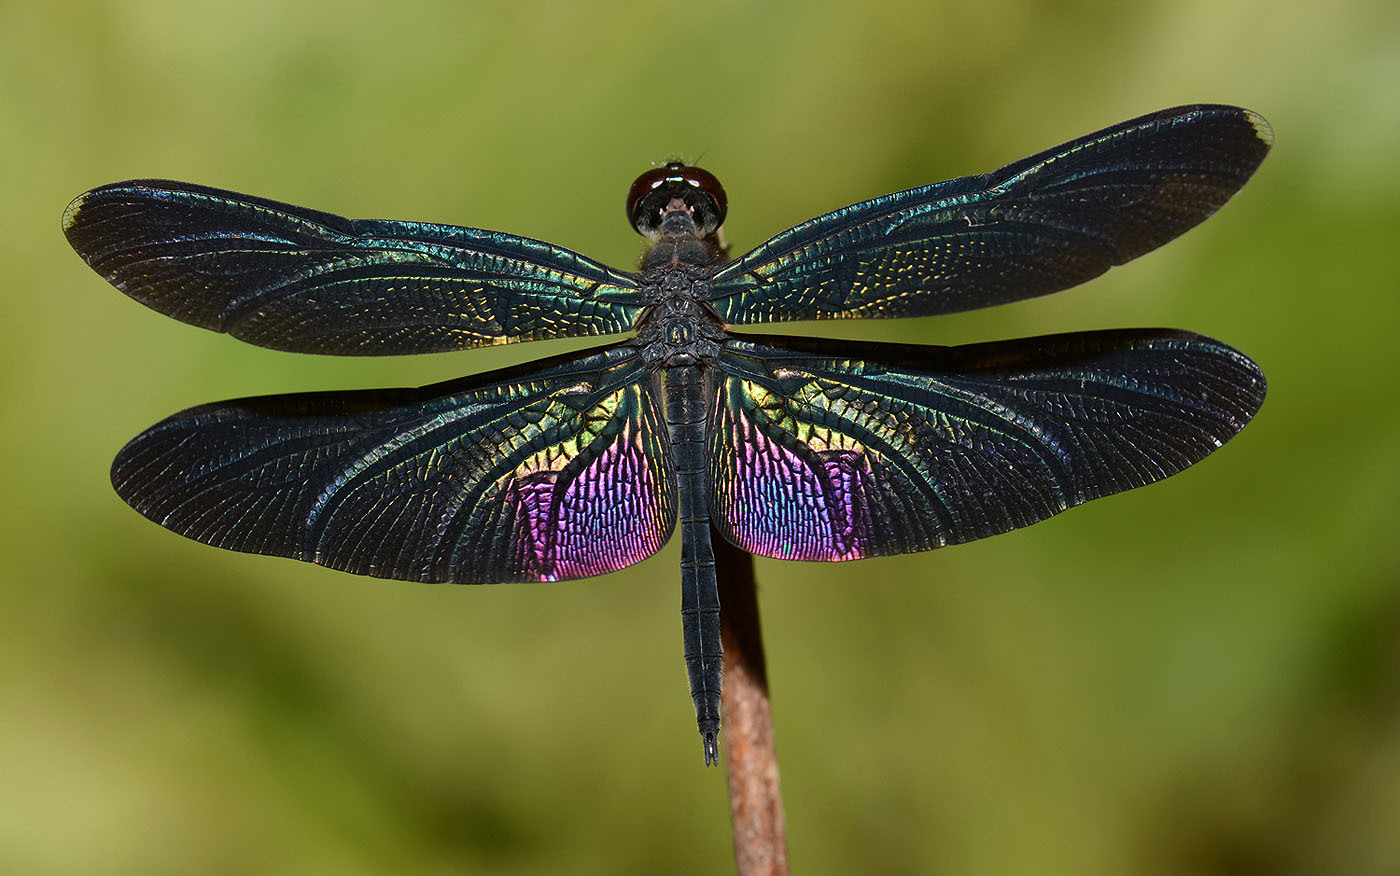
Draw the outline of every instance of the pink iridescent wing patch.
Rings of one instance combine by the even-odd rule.
[[[791,560],[833,561],[857,559],[869,555],[875,521],[886,515],[871,503],[898,491],[881,490],[867,447],[846,435],[791,416],[783,410],[788,400],[760,384],[727,374],[720,379],[711,435],[712,512],[730,541],[755,554]]]
[[[486,496],[482,506],[493,516],[500,510],[511,525],[508,529],[513,580],[557,580],[587,577],[621,569],[655,553],[665,541],[674,523],[674,476],[658,407],[645,381],[627,384],[604,396],[584,417],[596,421],[581,437],[553,445],[531,457],[497,482],[497,487]],[[488,563],[490,556],[483,556],[474,565]]]

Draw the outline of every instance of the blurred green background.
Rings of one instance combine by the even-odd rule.
[[[388,582],[206,548],[160,530],[123,506],[107,485],[108,462],[124,441],[168,413],[197,403],[250,394],[427,383],[560,351],[559,345],[368,361],[281,355],[178,324],[125,299],[81,264],[58,230],[63,206],[88,187],[142,175],[194,180],[347,214],[472,224],[544,238],[627,268],[640,250],[622,215],[624,190],[651,159],[701,158],[730,191],[729,237],[738,252],[811,215],[890,190],[987,169],[1136,114],[1195,100],[1242,103],[1272,120],[1278,145],[1244,193],[1198,231],[1077,291],[940,320],[833,325],[839,337],[946,343],[1115,326],[1177,326],[1216,336],[1256,357],[1270,378],[1270,397],[1254,424],[1216,456],[1169,482],[1099,502],[1018,533],[925,555],[831,566],[758,563],[794,872],[802,873],[1097,874],[1397,874],[1400,862],[1400,559],[1396,328],[1400,328],[1400,6],[1388,0],[900,3],[562,3],[124,2],[0,0],[0,304],[4,313],[0,619],[0,871],[19,874],[717,873],[731,868],[724,775],[703,769],[679,651],[677,546],[626,572],[584,582],[460,589]]]

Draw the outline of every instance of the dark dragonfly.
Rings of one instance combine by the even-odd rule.
[[[727,200],[709,172],[674,162],[641,175],[627,196],[628,219],[649,242],[636,273],[616,270],[549,243],[482,229],[344,217],[192,184],[146,180],[107,185],[76,198],[62,219],[69,242],[93,269],[129,296],[168,316],[272,349],[338,355],[388,355],[453,350],[501,343],[633,332],[618,343],[423,388],[294,394],[206,404],[174,415],[137,436],[115,457],[111,481],[130,506],[167,529],[220,548],[289,557],[375,577],[470,584],[573,579],[613,572],[656,553],[680,521],[684,654],[707,763],[717,762],[721,675],[720,619],[710,526],[746,552],[788,560],[839,561],[933,549],[1023,527],[1086,501],[1158,481],[1202,459],[1238,432],[1263,403],[1266,381],[1256,364],[1230,346],[1186,331],[1139,329],[1084,332],[955,347],[892,345],[729,333],[728,326],[803,320],[914,317],[985,307],[1069,288],[1165,243],[1208,217],[1246,183],[1273,139],[1264,119],[1238,107],[1203,105],[1170,109],[1122,123],[988,173],[896,192],[810,219],[730,261],[719,233]]]

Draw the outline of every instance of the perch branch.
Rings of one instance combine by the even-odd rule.
[[[733,546],[717,532],[712,533],[720,597],[723,652],[722,735],[726,756],[736,864],[739,876],[788,876],[787,849],[765,663],[758,613],[752,555]]]

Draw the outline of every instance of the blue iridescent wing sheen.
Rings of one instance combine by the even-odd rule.
[[[1161,480],[1199,461],[1241,430],[1262,404],[1267,386],[1260,369],[1240,352],[1209,338],[1181,331],[1136,329],[1076,333],[955,347],[898,346],[752,336],[728,341],[719,360],[709,439],[711,512],[718,528],[731,542],[749,552],[783,559],[837,561],[926,550],[1020,528],[1087,501]]]
[[[603,574],[639,562],[662,547],[674,526],[677,487],[655,383],[632,348],[620,345],[420,389],[312,393],[243,399],[196,407],[168,418],[129,442],[111,468],[114,488],[137,511],[174,532],[225,549],[288,557],[375,577],[465,583],[559,580]]]
[[[1273,134],[1262,117],[1238,107],[1201,105],[1165,110],[1110,127],[988,173],[902,191],[833,211],[787,230],[722,268],[713,279],[711,305],[728,324],[745,324],[814,319],[923,316],[979,308],[1050,293],[1079,284],[1171,240],[1211,215],[1247,181],[1269,149]]]
[[[502,343],[627,332],[643,308],[634,277],[545,242],[481,229],[385,220],[358,220],[227,191],[163,180],[138,180],[99,187],[73,200],[62,223],[70,244],[93,269],[127,295],[166,315],[272,349],[340,355],[386,355],[444,351]]]

